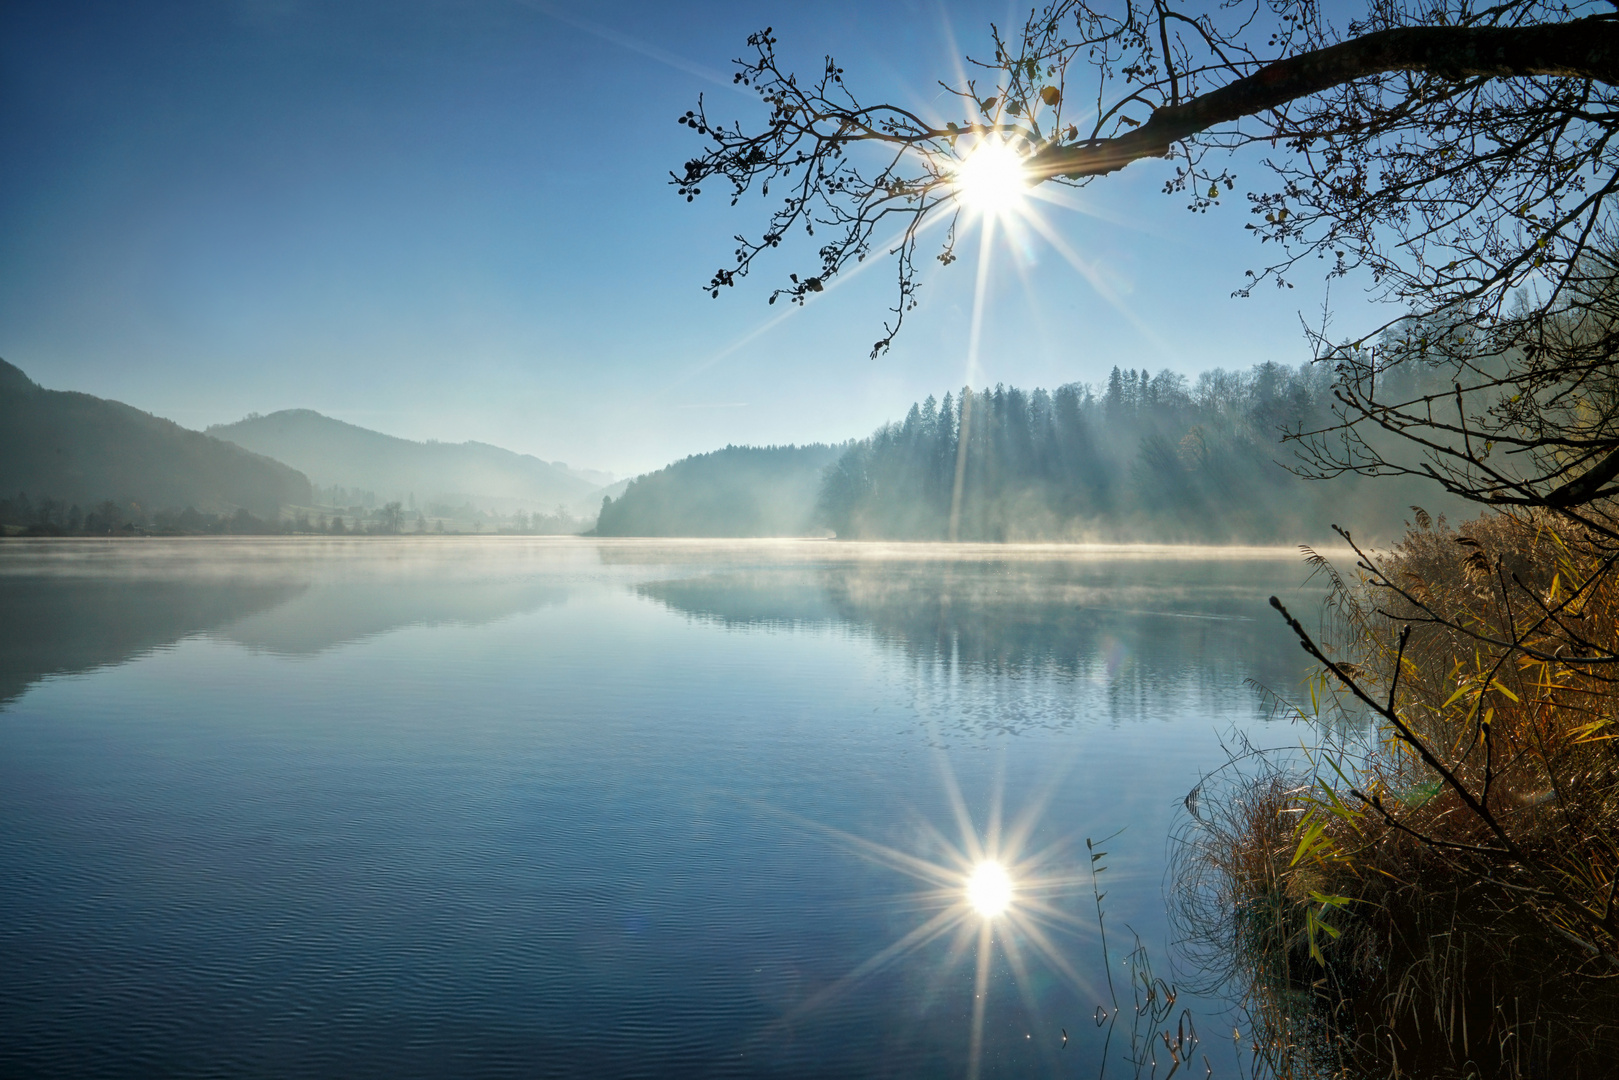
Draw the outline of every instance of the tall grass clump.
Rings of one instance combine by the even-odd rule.
[[[1320,670],[1307,702],[1288,706],[1321,724],[1322,744],[1289,756],[1244,752],[1191,795],[1177,884],[1187,943],[1239,999],[1251,1022],[1247,1043],[1255,1073],[1287,1077],[1605,1077],[1619,1075],[1619,588],[1611,539],[1555,530],[1551,518],[1503,512],[1452,530],[1418,512],[1416,526],[1391,550],[1375,557],[1356,547],[1358,573],[1350,581],[1316,558],[1332,583],[1327,631],[1314,636],[1272,599]]]

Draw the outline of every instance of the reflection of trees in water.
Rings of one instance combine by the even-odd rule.
[[[1266,597],[1301,578],[1298,568],[1279,561],[1008,561],[964,564],[886,562],[727,573],[643,584],[639,592],[687,615],[733,627],[837,625],[866,632],[904,652],[910,662],[919,712],[985,731],[1067,726],[1077,720],[1148,717],[1195,707],[1248,678],[1283,692],[1294,688],[1305,669],[1279,620],[1271,619]]]
[[[639,584],[636,592],[697,620],[739,628],[823,625],[845,621],[832,605],[818,568],[793,567],[725,572]]]

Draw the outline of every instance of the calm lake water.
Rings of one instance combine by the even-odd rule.
[[[1257,684],[1292,692],[1306,668],[1265,599],[1273,592],[1307,610],[1321,597],[1295,553],[425,537],[421,539],[9,541],[0,546],[0,1074],[98,1076],[1096,1076],[1109,1030],[1093,1020],[1109,998],[1084,840],[1114,834],[1101,878],[1120,1000],[1132,927],[1170,978],[1163,885],[1167,837],[1185,796],[1235,729],[1283,746],[1302,733],[1270,715]],[[1014,866],[1011,914],[988,921],[965,905],[967,868],[987,852]],[[1229,1018],[1186,994],[1217,1076],[1233,1072]],[[1129,1075],[1127,1031],[1112,1030],[1110,1075]]]

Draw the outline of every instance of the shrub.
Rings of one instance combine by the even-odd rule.
[[[1380,558],[1356,548],[1358,576],[1352,583],[1317,558],[1333,583],[1331,644],[1314,638],[1276,603],[1323,670],[1300,714],[1326,724],[1324,744],[1295,766],[1272,755],[1243,755],[1187,801],[1194,816],[1179,874],[1188,942],[1207,959],[1221,952],[1228,962],[1220,971],[1251,1015],[1256,1061],[1279,1076],[1566,1077],[1611,1075],[1619,1041],[1619,673],[1619,584],[1606,538],[1555,532],[1548,518],[1497,513],[1454,531],[1418,512],[1418,526]]]

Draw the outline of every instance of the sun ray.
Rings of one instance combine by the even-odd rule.
[[[948,801],[962,838],[962,844],[972,865],[982,861],[986,856],[980,844],[963,796],[946,756],[941,751],[936,755]]]
[[[950,977],[959,967],[973,946],[978,928],[971,919],[963,919],[953,926],[953,936],[944,958],[936,967],[915,1009],[920,1016],[926,1014],[941,991],[955,984]]]
[[[661,395],[691,380],[765,335],[806,309],[808,303],[788,305],[727,345],[694,364],[661,387],[650,399],[662,400]],[[824,297],[857,277],[865,270],[880,263],[878,259],[866,259],[830,278],[817,298]],[[916,227],[915,236],[919,238],[942,226],[947,219],[946,215],[930,214]],[[900,229],[880,245],[874,245],[874,250],[892,250],[905,239],[906,230]]]
[[[977,822],[944,751],[936,754],[945,802],[956,836],[950,836],[925,815],[917,815],[915,834],[925,856],[788,814],[784,814],[864,859],[912,879],[919,887],[887,903],[885,910],[915,913],[915,927],[797,1005],[769,1026],[773,1031],[822,1006],[863,979],[946,938],[949,942],[926,985],[924,1006],[954,984],[950,979],[971,953],[974,964],[967,1075],[976,1078],[983,1068],[990,989],[996,983],[997,945],[1027,1015],[1035,1023],[1043,1015],[1035,965],[1051,971],[1071,992],[1100,1001],[1103,997],[1070,958],[1066,939],[1094,934],[1098,927],[1069,909],[1094,881],[1074,864],[1081,863],[1075,835],[1060,835],[1034,850],[1031,846],[1060,786],[1071,777],[1075,761],[1069,760],[1010,815],[1005,807],[1006,775],[1004,758],[991,775],[989,797]],[[962,383],[970,388],[983,377],[982,360],[997,242],[1004,238],[1015,270],[1032,297],[1039,241],[1044,240],[1110,306],[1168,360],[1174,357],[1166,342],[1135,313],[1097,264],[1083,259],[1047,220],[1042,207],[1052,206],[1108,221],[1114,220],[1071,193],[1030,182],[1014,147],[991,134],[967,143],[963,158],[934,158],[927,166],[950,187],[961,213],[928,215],[927,224],[951,220],[977,226],[977,257]],[[950,536],[956,538],[961,510],[964,457],[958,453],[956,482],[951,501]],[[964,454],[969,440],[973,397],[963,395],[958,442]],[[1039,1052],[1051,1072],[1058,1065],[1052,1045],[1043,1039]],[[834,287],[856,275],[863,266],[829,284]],[[952,241],[971,244],[970,236],[952,233]]]
[[[965,917],[958,911],[945,910],[940,912],[862,963],[845,975],[804,1000],[777,1020],[775,1027],[784,1025],[799,1017],[814,1011],[851,987],[865,977],[875,973],[905,954],[922,947],[956,927]]]
[[[977,964],[974,983],[974,997],[969,1045],[968,1080],[977,1080],[982,1056],[984,1018],[987,1004],[989,971],[992,939],[989,920],[985,920],[980,926],[978,938]]]
[[[994,218],[985,218],[983,224],[963,385],[970,388],[977,375],[978,357],[981,338],[995,223]],[[965,397],[961,404],[957,454],[947,537],[953,542],[958,538],[960,516],[964,487],[966,456],[969,443],[971,412],[971,401]]]
[[[1061,925],[1067,929],[1087,930],[1090,924],[1085,920],[1049,903],[1036,893],[1036,888],[1025,884],[1019,887],[1019,913],[1024,916],[1048,922],[1053,925]],[[1080,889],[1085,882],[1074,879],[1065,889],[1051,888],[1051,892],[1059,895],[1064,892],[1071,894]]]
[[[1028,195],[1030,199],[1089,217],[1102,222],[1148,236],[1163,237],[1167,233],[1154,225],[1145,224],[1142,218],[1133,218],[1101,209],[1093,203],[1081,199],[1074,189],[1047,183],[1030,188]]]
[[[1007,835],[1005,843],[1009,850],[1022,851],[1034,827],[1043,815],[1062,784],[1067,781],[1077,760],[1077,753],[1073,753],[1064,767],[1054,770],[1049,779],[1019,813]],[[1025,861],[1037,864],[1045,862],[1063,847],[1072,846],[1072,838],[1065,836],[1059,838],[1045,849],[1025,857]]]
[[[971,840],[953,841],[948,838],[929,820],[921,816],[916,825],[939,849],[945,851],[955,863],[955,868],[962,873],[968,872],[974,864],[975,851]],[[964,829],[970,829],[970,822],[958,817],[958,826]],[[979,851],[975,857],[981,858],[983,852]]]
[[[1118,294],[1096,271],[1094,267],[1084,262],[1061,237],[1040,218],[1029,218],[1031,225],[1064,259],[1072,268],[1079,272],[1098,295],[1112,307],[1157,350],[1166,361],[1174,361],[1175,355],[1169,344],[1148,324],[1132,311]]]
[[[993,250],[993,242],[997,223],[996,219],[987,219],[983,222],[974,290],[974,298],[969,333],[964,385],[971,386],[978,373],[978,365]]]
[[[1002,845],[1002,810],[1004,799],[1005,762],[1004,755],[998,764],[992,784],[988,821],[986,827],[986,845],[991,858],[999,859]]]
[[[934,885],[942,895],[952,894],[960,879],[957,871],[921,857],[783,810],[748,800],[755,808],[784,817],[803,827],[838,841],[860,855],[925,883]]]
[[[1045,962],[1069,980],[1071,987],[1083,995],[1095,996],[1096,992],[1090,981],[1080,974],[1051,941],[1039,924],[1020,913],[1013,919],[1017,928],[1035,947]]]
[[[1057,1062],[1050,1042],[1043,1037],[1045,1026],[1038,999],[1033,991],[1033,981],[1015,934],[1005,934],[1002,938],[1003,944],[1019,995],[1026,1011],[1034,1026],[1042,1031],[1042,1037],[1038,1045],[1039,1052],[1046,1063],[1048,1073],[1057,1074]]]
[[[950,930],[956,923],[964,918],[962,912],[945,909],[851,971],[843,982],[852,982],[879,970],[900,955],[926,944]]]

